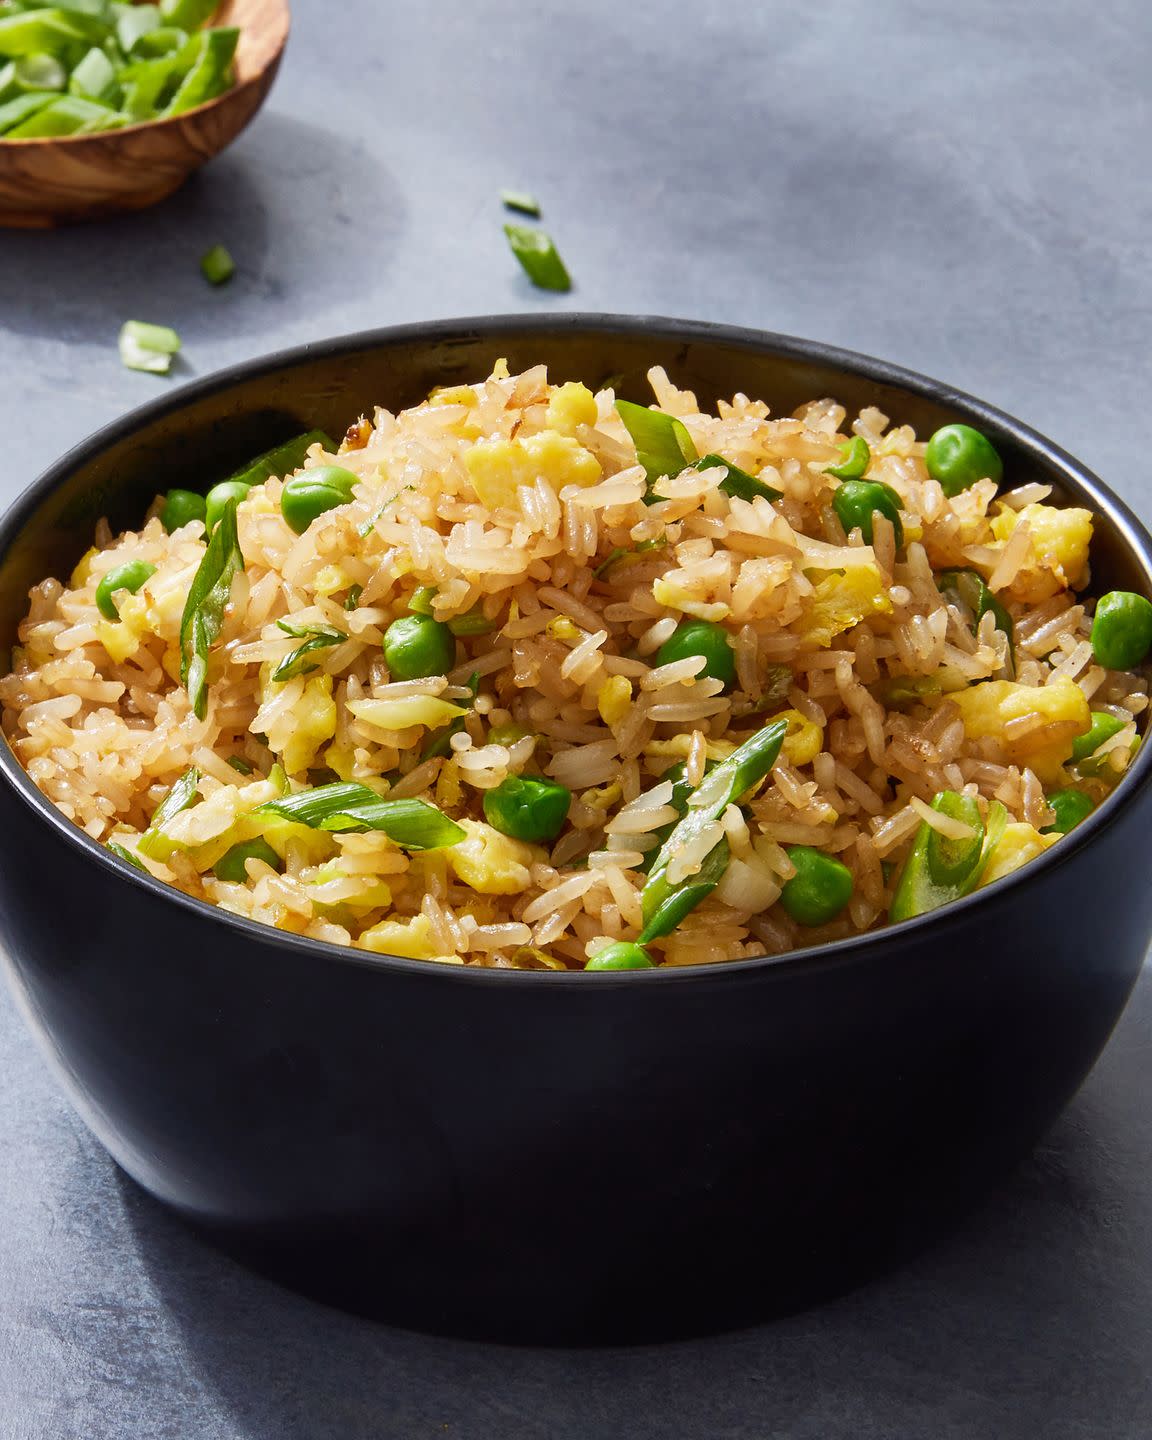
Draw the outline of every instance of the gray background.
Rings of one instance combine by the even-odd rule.
[[[826,0],[821,5],[465,0],[297,0],[294,36],[272,100],[247,135],[172,201],[148,215],[57,234],[0,233],[0,353],[4,499],[90,430],[191,377],[286,344],[408,319],[559,307],[688,315],[792,332],[879,354],[976,392],[1030,422],[1084,459],[1146,515],[1152,512],[1147,435],[1152,209],[1147,153],[1152,22],[1146,1]],[[194,1437],[198,1440],[457,1437],[796,1437],[1146,1437],[1151,1429],[1152,1223],[1151,986],[1146,979],[1099,1068],[1037,1155],[962,1231],[911,1267],[826,1307],[762,1329],[666,1348],[581,1352],[510,1350],[392,1332],[286,1295],[211,1252],[123,1180],[60,1100],[6,999],[0,1000],[0,1438]],[[577,283],[558,301],[531,290],[503,246],[499,187],[536,190]],[[187,350],[171,382],[121,370],[114,340],[128,316],[178,326]],[[196,272],[199,254],[217,240],[230,244],[241,269],[230,288],[210,292]]]

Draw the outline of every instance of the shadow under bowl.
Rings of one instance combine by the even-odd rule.
[[[12,141],[0,139],[0,228],[43,228],[147,208],[170,196],[190,175],[232,143],[257,114],[273,85],[289,34],[290,14],[287,0],[223,0],[211,24],[241,28],[235,62],[236,84],[220,97],[180,115],[95,134]]]
[[[1082,1082],[1118,1019],[1145,953],[1152,913],[1142,854],[1152,808],[1149,747],[1101,809],[1039,861],[944,911],[848,942],[724,966],[593,975],[463,970],[366,955],[301,939],[226,915],[134,872],[72,826],[37,792],[5,745],[0,747],[0,927],[15,995],[73,1102],[118,1163],[148,1191],[270,1272],[341,1304],[421,1327],[521,1339],[601,1340],[702,1330],[798,1305],[854,1281],[937,1231],[1032,1145]],[[286,436],[319,425],[336,434],[378,402],[397,410],[436,386],[479,378],[503,355],[514,369],[545,361],[554,379],[616,380],[621,393],[642,400],[648,366],[659,364],[707,406],[738,391],[765,398],[777,415],[821,394],[882,411],[922,432],[962,419],[993,437],[1012,485],[1039,481],[1096,514],[1095,583],[1152,594],[1152,541],[1123,505],[1081,465],[1020,423],[947,387],[865,357],[771,334],[656,319],[562,315],[432,323],[350,337],[260,360],[185,388],[95,435],[42,477],[0,522],[0,645],[12,645],[31,584],[70,571],[103,514],[116,530],[137,523],[157,485],[201,487]]]

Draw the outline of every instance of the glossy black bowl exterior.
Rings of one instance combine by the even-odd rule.
[[[722,967],[599,976],[475,971],[362,956],[238,921],[136,874],[83,836],[46,803],[0,745],[0,905],[12,987],[76,1106],[119,1163],[150,1192],[302,1284],[410,1323],[543,1338],[696,1327],[768,1311],[847,1280],[929,1229],[1029,1148],[1082,1081],[1118,1018],[1145,952],[1152,916],[1143,852],[1152,805],[1148,749],[1115,795],[1071,837],[1023,872],[937,915],[822,950]],[[874,404],[923,433],[956,418],[981,426],[1001,447],[1010,484],[1042,479],[1097,513],[1096,581],[1152,594],[1151,542],[1123,506],[1077,463],[1015,421],[933,383],[874,361],[781,337],[671,321],[567,316],[432,324],[353,337],[254,363],[175,393],[92,438],[30,489],[0,526],[0,644],[10,645],[31,583],[71,570],[102,513],[118,528],[135,522],[160,485],[202,485],[285,436],[319,424],[336,433],[375,403],[412,404],[433,385],[481,377],[502,354],[515,367],[546,361],[554,378],[624,377],[622,390],[642,399],[644,371],[657,362],[708,403],[739,390],[767,398],[777,414],[812,396],[834,394],[850,407]]]

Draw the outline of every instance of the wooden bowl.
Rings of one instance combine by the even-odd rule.
[[[224,0],[211,24],[238,26],[241,32],[235,61],[236,83],[228,93],[181,115],[91,135],[0,142],[0,227],[44,227],[146,208],[169,196],[198,168],[226,148],[241,133],[262,106],[276,75],[291,23],[287,0]]]

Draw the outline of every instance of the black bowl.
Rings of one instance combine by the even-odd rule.
[[[139,875],[82,834],[41,797],[6,747],[0,745],[0,919],[14,991],[74,1103],[120,1165],[152,1194],[296,1283],[407,1323],[521,1337],[602,1337],[711,1326],[770,1312],[847,1283],[927,1235],[1035,1142],[1095,1062],[1127,999],[1152,929],[1152,892],[1143,875],[1152,752],[1146,748],[1114,795],[1069,838],[1021,872],[939,913],[846,943],[718,967],[591,975],[460,970],[342,950],[240,921]],[[646,368],[658,362],[708,403],[739,390],[768,399],[777,414],[820,394],[879,408],[923,433],[960,418],[992,435],[1012,483],[1040,480],[1096,513],[1095,583],[1152,594],[1152,541],[1117,498],[1071,458],[1020,423],[946,387],[871,359],[769,334],[655,319],[566,316],[448,322],[387,330],[294,350],[192,385],[106,429],[64,458],[20,499],[0,526],[0,644],[11,645],[31,584],[69,571],[105,513],[116,530],[134,524],[159,487],[200,486],[286,436],[320,424],[336,434],[374,403],[413,404],[435,385],[479,378],[502,355],[515,367],[546,361],[555,379],[623,376],[622,390],[642,399]]]

